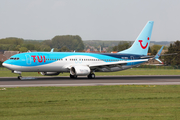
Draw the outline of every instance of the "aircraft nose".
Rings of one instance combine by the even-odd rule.
[[[2,65],[7,68],[11,70],[12,68],[11,64],[9,64],[5,62],[3,62]]]
[[[7,67],[7,64],[3,62],[2,65],[2,66]]]
[[[7,67],[5,68],[9,68],[11,65],[9,61],[7,60],[6,62],[5,60],[2,64],[2,66]]]

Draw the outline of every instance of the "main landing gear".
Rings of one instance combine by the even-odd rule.
[[[94,73],[90,73],[87,77],[89,78],[87,79],[94,79],[95,78],[95,74]]]
[[[87,77],[89,78],[87,79],[94,79],[95,78],[95,74],[94,73],[90,73]],[[75,79],[77,78],[77,75],[71,75],[70,73],[70,78]]]
[[[77,75],[71,75],[70,73],[70,78],[77,78]]]

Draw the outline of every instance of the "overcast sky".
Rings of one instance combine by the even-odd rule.
[[[17,37],[25,39],[33,39],[40,40],[51,39],[57,35],[77,35],[81,36],[83,40],[135,40],[138,35],[145,25],[149,20],[154,21],[154,24],[151,41],[173,41],[180,40],[180,0],[0,0],[0,38],[13,37]]]

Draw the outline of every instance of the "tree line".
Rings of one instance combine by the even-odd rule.
[[[166,65],[179,66],[180,64],[180,41],[178,40],[175,42],[170,44],[169,48],[168,46],[168,51],[164,54],[168,54],[177,53],[176,55],[172,55],[164,56],[164,62]]]
[[[27,52],[29,50],[46,51],[50,51],[52,47],[56,49],[53,51],[68,51],[72,50],[79,51],[83,51],[84,49],[84,45],[82,40],[80,36],[76,35],[75,36],[71,35],[64,35],[62,36],[56,36],[50,40],[39,41],[31,40],[25,40],[21,38],[17,38],[13,37],[8,38],[0,39],[0,50],[13,51]]]
[[[80,36],[76,35],[75,36],[71,35],[64,35],[62,36],[56,36],[51,40],[47,40],[43,41],[43,44],[45,44],[51,47],[52,48],[56,48],[56,51],[68,51],[72,50],[75,51],[73,50],[78,51],[83,51],[84,49],[84,44]]]

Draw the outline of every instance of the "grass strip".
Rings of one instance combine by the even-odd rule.
[[[37,120],[41,119],[46,120],[50,119],[53,120],[65,120],[94,119],[105,119],[118,120],[120,119],[125,120],[134,119],[132,120],[147,119],[157,119],[159,120],[180,119],[180,85],[155,86],[153,85],[121,85],[117,86],[91,86],[69,87],[42,87],[12,88],[7,88],[4,90],[0,90],[0,119],[3,120],[9,119],[18,120],[32,120],[30,119]]]

